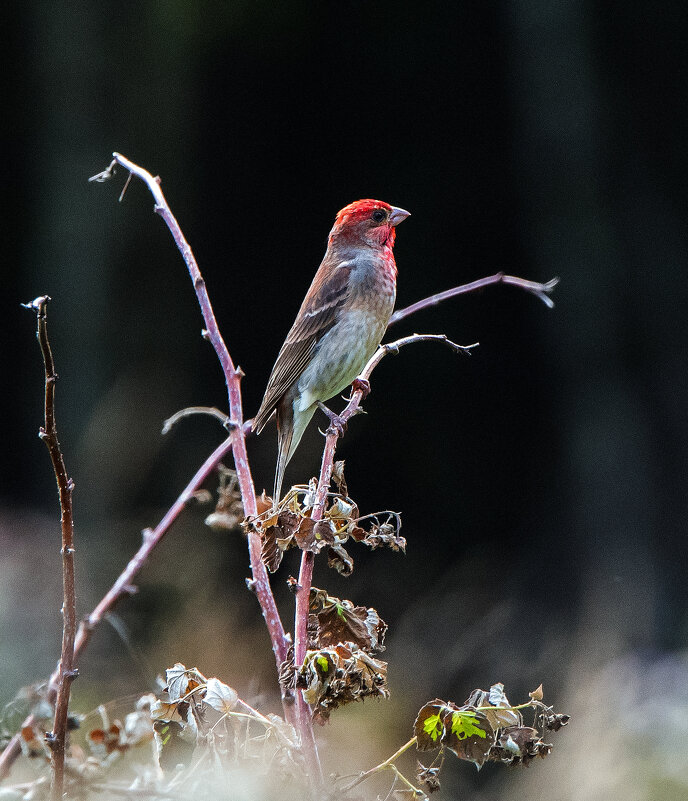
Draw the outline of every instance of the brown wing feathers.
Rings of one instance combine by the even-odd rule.
[[[274,364],[262,403],[253,423],[253,429],[256,433],[260,432],[285,394],[298,380],[311,359],[317,343],[337,321],[338,310],[345,301],[348,291],[350,266],[339,267],[330,278],[326,286],[322,286],[323,262],[315,277],[295,322],[286,339]]]

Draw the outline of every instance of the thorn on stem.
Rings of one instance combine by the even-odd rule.
[[[154,537],[154,531],[150,528],[146,528],[142,530],[142,537],[144,544],[149,543]]]
[[[256,589],[257,583],[254,579],[250,578],[246,578],[245,581],[246,581],[246,585],[249,591],[256,593]]]
[[[133,173],[129,172],[127,179],[119,197],[118,202],[122,202],[122,201],[127,190],[130,184],[132,178],[132,174]]]

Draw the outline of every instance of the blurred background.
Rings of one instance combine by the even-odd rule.
[[[21,686],[50,674],[60,649],[59,515],[49,458],[35,432],[42,421],[43,376],[32,316],[18,304],[50,293],[49,324],[58,371],[57,426],[75,491],[79,614],[91,610],[140,543],[140,529],[156,522],[224,433],[210,418],[188,419],[162,438],[162,420],[188,404],[227,406],[222,375],[210,346],[200,336],[202,321],[185,268],[145,186],[135,181],[119,204],[124,175],[105,185],[87,183],[119,151],[161,177],[164,192],[200,262],[229,351],[244,370],[244,413],[255,414],[275,357],[317,267],[336,211],[356,198],[375,197],[411,210],[413,216],[397,231],[398,306],[501,270],[540,282],[559,275],[553,312],[531,295],[504,286],[457,298],[400,323],[388,335],[442,331],[460,343],[481,342],[470,360],[428,343],[385,360],[373,376],[372,392],[341,445],[350,492],[363,511],[401,510],[408,555],[351,549],[357,568],[348,581],[317,564],[314,584],[376,609],[388,623],[391,702],[346,708],[318,735],[331,747],[328,768],[342,772],[370,766],[408,740],[416,709],[433,696],[462,702],[473,688],[502,681],[514,703],[543,681],[546,700],[574,717],[547,760],[521,772],[448,761],[443,775],[444,798],[685,799],[688,794],[687,542],[688,346],[686,97],[688,20],[683,3],[530,1],[441,3],[182,2],[27,2],[19,6],[7,74],[1,365],[3,436],[0,505],[0,702],[9,702]],[[72,706],[83,713],[105,700],[152,688],[155,675],[178,660],[231,683],[246,698],[278,711],[272,655],[255,599],[244,589],[249,560],[241,535],[214,533],[202,523],[211,506],[191,506],[138,577],[139,592],[96,632],[82,661]],[[249,446],[257,487],[272,486],[276,435],[272,426]],[[286,480],[301,483],[317,472],[322,439],[313,425],[291,465]],[[293,612],[284,579],[298,568],[293,552],[273,580],[286,622]]]

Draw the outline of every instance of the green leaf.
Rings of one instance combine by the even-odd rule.
[[[451,733],[457,736],[458,739],[462,740],[472,736],[477,736],[481,738],[486,738],[486,731],[478,726],[476,720],[477,716],[475,712],[471,711],[454,711],[451,717]]]
[[[327,658],[321,655],[317,657],[317,663],[318,665],[324,673],[328,672],[329,667]]]
[[[429,735],[433,742],[437,742],[441,737],[444,731],[444,727],[442,723],[440,713],[428,716],[423,722],[423,729],[426,734]]]

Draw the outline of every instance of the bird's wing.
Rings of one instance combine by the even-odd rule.
[[[340,309],[345,302],[349,291],[349,275],[354,263],[346,261],[342,262],[333,270],[329,269],[324,261],[316,275],[293,325],[279,353],[271,373],[263,400],[253,423],[253,431],[259,433],[288,389],[294,385],[306,368],[320,340],[335,323]]]

